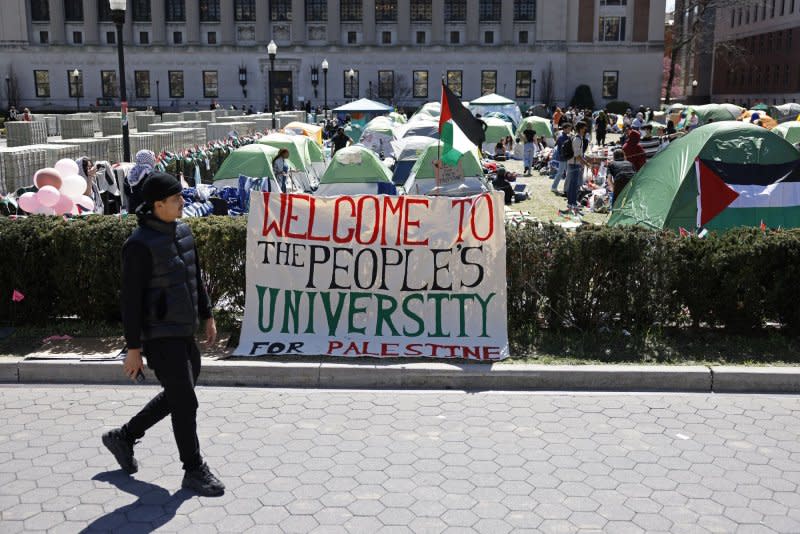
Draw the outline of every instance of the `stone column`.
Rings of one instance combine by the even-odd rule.
[[[305,0],[292,0],[292,11],[291,34],[291,43],[300,45],[304,43],[307,37],[305,15]]]
[[[151,0],[151,42],[155,45],[166,45],[165,3],[165,0]]]
[[[370,0],[363,0],[362,5],[362,37],[364,45],[374,45],[376,42],[376,30],[375,26],[376,22],[375,11],[375,2]]]
[[[199,2],[190,0],[185,2],[185,43],[192,45],[200,44],[200,32],[199,9]]]
[[[220,0],[221,45],[234,45],[236,40],[234,18],[234,0]]]
[[[433,0],[432,3],[431,38],[431,43],[435,45],[440,45],[445,43],[444,16],[444,0]]]
[[[66,44],[66,32],[64,23],[65,13],[63,0],[49,0],[49,13],[50,17],[49,34],[49,40],[50,44]]]
[[[480,32],[479,9],[479,0],[467,0],[466,32],[466,44],[480,44]]]
[[[409,45],[412,41],[410,22],[410,0],[398,0],[397,25],[397,29],[398,37],[397,42],[401,45]]]
[[[269,19],[269,0],[256,0],[256,41],[260,44],[267,44],[271,38],[271,23]]]
[[[339,44],[341,39],[340,7],[340,0],[327,0],[327,17],[328,21],[327,26],[327,40],[329,44],[334,45]]]
[[[97,2],[94,0],[83,0],[84,28],[84,44],[91,45],[99,44],[98,12]]]
[[[501,26],[499,40],[502,44],[513,44],[515,40],[513,21],[514,19],[514,0],[502,0],[501,11]]]

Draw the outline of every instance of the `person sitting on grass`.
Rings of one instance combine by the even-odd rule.
[[[495,189],[504,193],[504,201],[506,205],[511,205],[513,202],[514,194],[514,190],[509,180],[506,169],[502,166],[497,168],[496,176],[492,183]]]

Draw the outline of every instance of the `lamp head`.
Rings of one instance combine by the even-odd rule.
[[[692,82],[692,86],[695,87],[699,86],[698,85],[698,81],[697,80],[693,80]]]
[[[323,72],[327,72],[329,65],[327,59],[324,59],[321,65]]]
[[[109,0],[110,9],[113,10],[125,11],[127,6],[127,0]]]
[[[349,77],[352,78],[354,77],[355,73],[354,69],[351,68],[348,72]]]
[[[267,47],[267,49],[268,53],[271,58],[274,58],[277,53],[277,48],[278,48],[274,40],[271,40]]]
[[[74,69],[72,73],[72,75],[74,78],[78,78],[80,75],[80,73],[78,69]]]

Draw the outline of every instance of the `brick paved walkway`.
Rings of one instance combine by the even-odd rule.
[[[800,532],[800,398],[788,396],[632,395],[287,390],[200,388],[200,439],[205,457],[229,488],[222,499],[197,498],[180,489],[181,474],[168,420],[155,427],[135,449],[143,467],[133,479],[122,474],[100,444],[101,432],[121,423],[157,391],[154,387],[100,387],[0,386],[0,532],[47,532],[116,531],[267,532],[518,532],[613,533]]]

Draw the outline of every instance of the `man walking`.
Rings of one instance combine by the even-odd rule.
[[[200,318],[205,320],[206,342],[213,343],[216,337],[216,328],[208,296],[201,280],[198,257],[190,227],[179,220],[184,204],[180,182],[168,173],[154,173],[146,179],[142,187],[143,204],[137,212],[139,226],[123,246],[122,318],[128,352],[124,362],[124,371],[134,381],[143,370],[142,350],[164,389],[126,424],[103,435],[103,443],[114,455],[123,470],[130,474],[137,472],[138,466],[132,448],[148,429],[167,416],[171,416],[173,430],[185,474],[181,486],[204,496],[223,495],[225,487],[211,472],[202,459],[196,429],[197,398],[194,389],[200,370],[201,358],[194,336]]]
[[[567,150],[567,175],[565,188],[567,195],[567,205],[568,211],[575,215],[579,215],[578,194],[583,181],[583,168],[590,166],[584,156],[585,152],[588,147],[587,130],[587,125],[583,122],[579,122],[576,126],[576,135],[570,139],[571,150]]]
[[[570,134],[572,130],[572,123],[566,122],[562,127],[562,132],[557,139],[555,148],[554,155],[558,162],[558,166],[556,174],[551,185],[551,192],[558,194],[558,186],[561,180],[565,178],[565,190],[566,188],[567,162],[568,158],[562,157],[563,149],[564,144],[570,142],[571,138]]]

